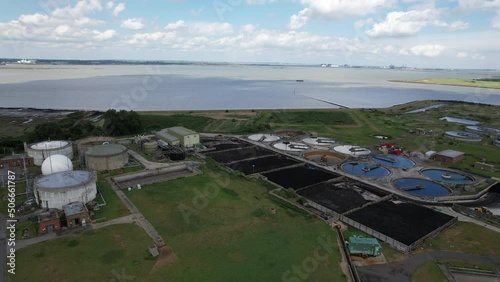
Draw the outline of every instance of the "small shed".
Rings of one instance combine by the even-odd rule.
[[[59,215],[56,209],[51,209],[43,212],[38,215],[38,233],[41,235],[61,230],[61,225]]]
[[[90,221],[89,211],[88,210],[84,204],[80,202],[76,202],[65,205],[64,204],[63,208],[67,221],[68,226],[69,228],[73,228],[79,226],[86,226]]]
[[[425,136],[426,134],[426,130],[422,128],[416,128],[415,132],[417,136]]]
[[[350,236],[348,243],[348,248],[351,255],[374,256],[380,256],[382,247],[375,238],[364,237],[362,236]]]
[[[441,162],[449,164],[454,164],[464,159],[464,152],[453,150],[448,149],[440,152],[436,153],[434,159]]]

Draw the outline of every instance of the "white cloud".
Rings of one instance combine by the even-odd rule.
[[[367,30],[366,34],[371,37],[397,37],[414,35],[421,31],[425,26],[434,26],[446,28],[450,30],[460,30],[468,28],[468,23],[461,21],[457,21],[450,23],[444,22],[439,19],[441,13],[439,10],[429,9],[424,10],[413,10],[402,12],[397,11],[388,13],[385,19],[381,22],[373,24],[372,28]]]
[[[55,17],[60,18],[76,18],[81,17],[91,12],[100,11],[102,10],[101,1],[99,0],[80,0],[73,6],[67,6],[63,8],[58,8],[54,10],[51,14]]]
[[[417,45],[410,48],[411,53],[418,56],[435,57],[439,56],[446,48],[445,46],[437,44],[433,45],[429,44],[430,45]]]
[[[318,18],[328,20],[336,20],[352,16],[363,16],[377,11],[377,10],[390,7],[397,2],[394,0],[359,0],[355,1],[339,0],[301,0],[301,4],[306,7],[297,14],[290,17],[289,27],[292,29],[297,29],[303,26],[311,19]]]
[[[500,31],[500,13],[498,13],[496,17],[492,20],[492,27],[495,28],[495,29]]]
[[[459,0],[459,7],[463,9],[469,10],[470,9],[500,9],[500,0]]]
[[[463,51],[459,52],[457,52],[456,56],[459,58],[466,58],[468,57],[468,53]]]
[[[119,4],[115,6],[112,12],[112,13],[114,16],[118,16],[119,14],[125,10],[125,4],[123,3],[119,3]]]
[[[114,6],[114,2],[112,1],[110,1],[106,3],[106,9],[108,9],[108,10],[113,8]]]
[[[232,25],[226,22],[222,23],[214,22],[186,22],[182,20],[172,23],[167,24],[164,28],[168,31],[174,31],[185,32],[196,35],[210,35],[208,36],[217,35],[221,35],[233,33],[233,29]]]
[[[95,30],[93,31],[94,35],[94,37],[93,37],[95,40],[102,41],[111,39],[117,35],[115,34],[117,34],[115,30],[110,29],[103,32],[102,32]]]
[[[142,23],[142,19],[136,18],[130,18],[132,19],[128,19],[122,22],[121,27],[121,28],[133,30],[138,30],[143,29],[145,25]]]

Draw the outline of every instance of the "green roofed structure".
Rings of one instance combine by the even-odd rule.
[[[160,131],[155,133],[157,137],[165,141],[171,145],[180,145],[184,147],[192,147],[200,143],[200,138],[198,133],[189,129],[182,127],[172,127],[170,128],[164,129]]]
[[[380,256],[382,247],[375,238],[369,238],[361,236],[350,236],[348,243],[348,248],[351,255],[360,255],[364,257],[367,256]]]

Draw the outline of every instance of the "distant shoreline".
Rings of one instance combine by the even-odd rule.
[[[449,79],[434,79],[412,80],[388,80],[391,82],[409,83],[422,84],[440,85],[451,86],[459,86],[464,87],[481,88],[496,89],[500,89],[500,82],[490,81],[483,81],[471,79],[461,79],[451,78]]]

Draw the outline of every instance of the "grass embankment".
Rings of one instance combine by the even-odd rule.
[[[412,275],[412,282],[427,282],[431,281],[436,282],[444,282],[448,281],[446,277],[443,273],[436,262],[426,262],[419,266]]]
[[[127,225],[116,225],[97,230],[69,236],[46,242],[33,245],[16,252],[16,274],[8,276],[10,281],[120,281],[125,278],[121,275],[141,281],[150,274],[157,260],[152,258],[147,249],[151,240],[141,228],[135,225],[129,224]]]
[[[484,79],[470,79],[448,78],[441,78],[437,79],[431,79],[409,80],[393,80],[391,81],[398,82],[412,83],[429,84],[445,85],[454,86],[476,87],[483,88],[487,88],[500,89],[500,80],[490,79],[492,80]]]
[[[102,219],[109,220],[121,217],[130,214],[130,212],[120,199],[107,181],[106,182],[105,176],[98,176],[97,184],[99,188],[106,203],[100,210],[94,212],[92,219]],[[95,200],[100,203],[102,200],[100,197]]]
[[[147,279],[158,281],[165,277],[173,281],[280,281],[285,271],[293,271],[293,266],[301,266],[304,260],[313,257],[315,248],[320,246],[318,239],[330,237],[336,243],[336,234],[331,228],[315,218],[304,213],[286,208],[270,199],[268,185],[259,181],[251,181],[241,176],[220,169],[208,159],[208,165],[203,167],[204,175],[174,180],[169,182],[145,186],[139,191],[126,192],[129,197],[154,226],[176,254],[175,261],[158,270]],[[336,245],[327,260],[319,262],[311,273],[305,271],[308,281],[341,281],[345,280],[339,267],[340,254]],[[271,208],[276,208],[276,213],[271,213]],[[290,277],[297,276],[291,273]]]
[[[417,252],[440,251],[448,251],[461,252],[471,254],[476,254],[496,257],[500,252],[500,237],[498,233],[472,223],[463,222],[459,222],[431,240],[425,243],[422,247],[422,249],[418,249]]]

